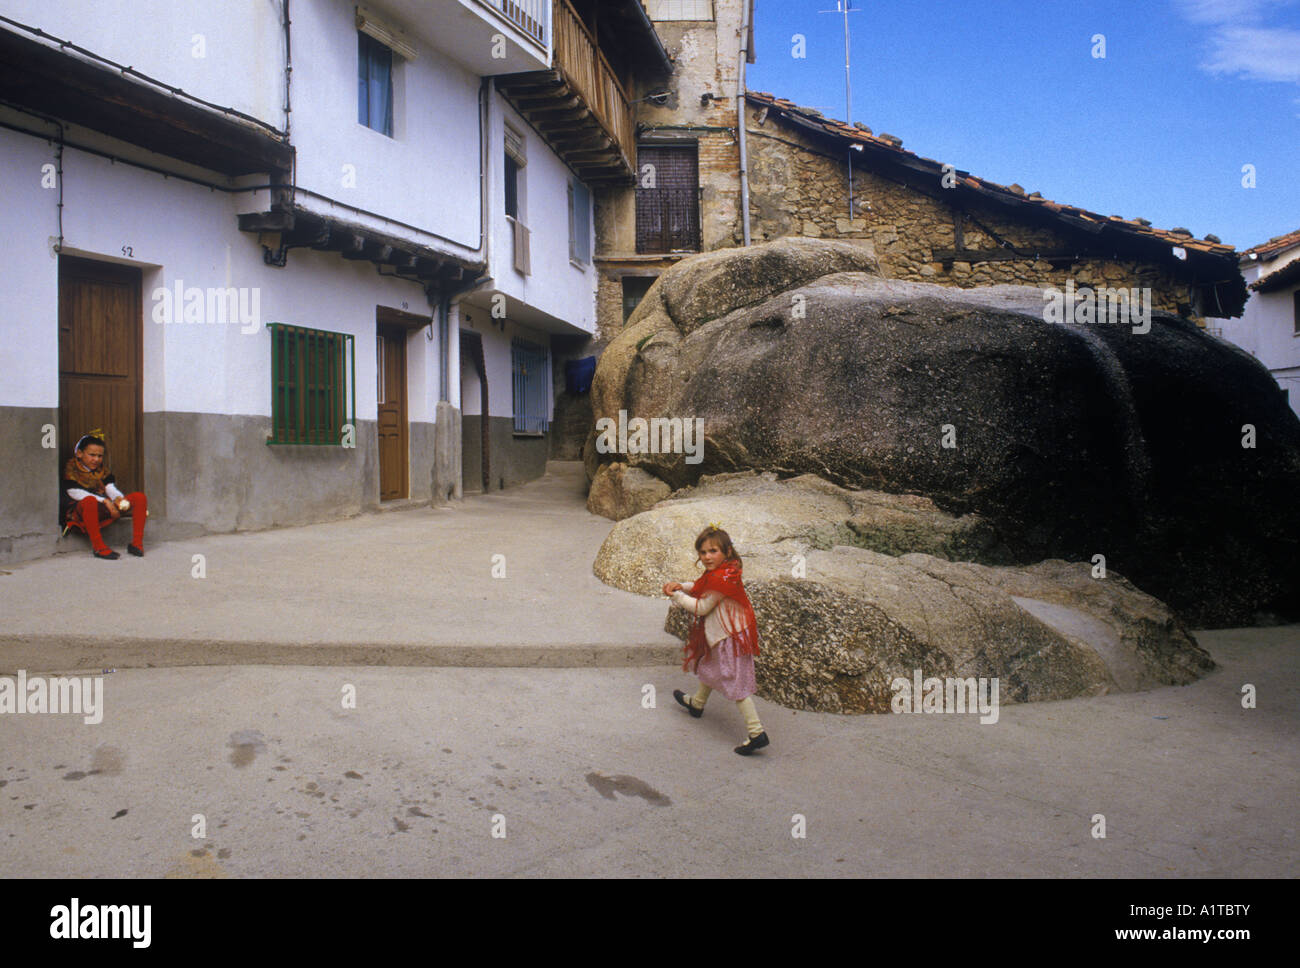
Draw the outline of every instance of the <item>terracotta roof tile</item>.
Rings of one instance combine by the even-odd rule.
[[[1266,242],[1243,251],[1241,254],[1243,258],[1254,255],[1261,259],[1269,259],[1287,250],[1300,244],[1300,229],[1295,231],[1279,236],[1270,239]]]

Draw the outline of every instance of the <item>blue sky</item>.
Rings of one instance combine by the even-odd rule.
[[[1160,228],[1186,227],[1199,237],[1212,233],[1241,250],[1300,227],[1300,0],[928,0],[851,0],[853,120],[902,138],[906,149],[1002,184],[1018,183],[1030,192],[1107,215],[1146,218]],[[843,19],[834,0],[756,0],[756,63],[748,67],[748,88],[781,96],[841,120],[845,114]],[[794,34],[806,37],[806,58],[793,57]],[[1254,165],[1256,188],[1243,188],[1243,165]],[[1105,58],[1093,57],[1097,33],[1105,37]]]

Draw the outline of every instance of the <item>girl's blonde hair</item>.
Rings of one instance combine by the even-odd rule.
[[[730,537],[726,531],[713,525],[709,525],[696,537],[694,546],[698,556],[703,544],[706,540],[713,540],[717,542],[724,555],[724,560],[733,560],[739,564],[743,564],[740,556],[736,551]]]

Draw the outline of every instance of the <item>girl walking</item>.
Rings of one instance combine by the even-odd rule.
[[[688,697],[680,690],[673,690],[674,699],[696,718],[702,717],[706,700],[715,689],[737,704],[746,722],[748,740],[733,751],[747,756],[769,745],[770,741],[761,724],[751,697],[756,691],[754,656],[759,654],[758,635],[755,616],[741,579],[742,563],[727,532],[710,523],[697,537],[694,545],[705,572],[692,583],[666,582],[662,592],[695,617],[688,640],[683,670],[687,670],[692,664],[701,684],[694,696]]]

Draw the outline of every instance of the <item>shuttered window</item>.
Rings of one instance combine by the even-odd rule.
[[[269,323],[272,345],[271,385],[272,397],[272,435],[267,444],[306,444],[339,446],[345,442],[345,428],[349,426],[355,431],[355,357],[354,336],[276,323]]]
[[[638,167],[636,189],[636,229],[638,253],[666,253],[680,251],[699,251],[701,247],[698,187],[698,159],[696,146],[656,146],[643,145],[638,148]]]

